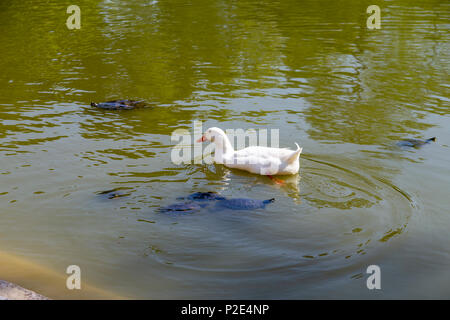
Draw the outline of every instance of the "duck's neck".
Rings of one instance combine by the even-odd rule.
[[[234,152],[234,150],[227,136],[226,135],[215,141],[215,154],[214,158],[216,163],[224,163],[225,160],[233,156]]]

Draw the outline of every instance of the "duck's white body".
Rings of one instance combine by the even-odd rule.
[[[210,141],[215,143],[215,149],[214,162],[222,164],[228,167],[244,170],[255,174],[266,175],[289,175],[298,173],[299,169],[299,159],[302,149],[297,145],[297,150],[291,150],[284,148],[277,148],[254,146],[249,147],[236,151],[233,148],[226,134],[220,128],[209,128],[199,141]]]

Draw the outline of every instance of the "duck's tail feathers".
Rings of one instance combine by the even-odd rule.
[[[288,161],[288,162],[292,162],[298,159],[298,158],[302,151],[302,148],[296,143],[294,144],[297,146],[297,150],[291,155],[289,156]]]
[[[426,141],[431,141],[435,142],[436,141],[436,137],[433,137],[429,139]]]

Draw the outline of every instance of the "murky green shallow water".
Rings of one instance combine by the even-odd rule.
[[[81,30],[71,31],[65,27],[67,4],[57,1],[4,1],[0,2],[0,206],[0,250],[13,253],[64,274],[67,265],[80,265],[85,282],[129,298],[450,298],[450,223],[448,189],[450,181],[449,117],[450,5],[447,1],[388,1],[381,3],[381,30],[366,29],[367,1],[81,1]],[[203,127],[279,129],[280,146],[293,148],[296,141],[303,147],[300,174],[281,187],[266,178],[207,164],[174,165],[169,158],[175,143],[169,138],[175,129],[193,130],[193,120],[203,121]],[[189,215],[163,215],[156,208],[175,202],[176,198],[198,191],[215,191],[229,197],[276,198],[265,210],[216,212],[206,209]],[[89,102],[138,97],[149,102],[154,108],[121,112],[92,109]],[[426,138],[437,136],[437,142],[416,150],[403,150],[395,147],[396,140],[409,137]],[[375,292],[366,289],[366,267],[372,264],[381,266],[383,290]],[[95,193],[114,188],[121,188],[130,196],[103,201]],[[58,298],[71,297],[62,282]]]

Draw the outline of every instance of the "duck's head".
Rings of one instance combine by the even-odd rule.
[[[203,142],[207,141],[214,142],[219,144],[223,143],[223,141],[227,139],[227,137],[225,133],[222,129],[215,127],[211,127],[205,131],[201,138],[196,141],[199,142]]]

